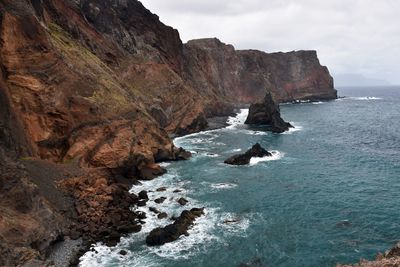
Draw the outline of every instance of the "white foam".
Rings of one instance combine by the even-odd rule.
[[[356,100],[365,101],[378,100],[382,100],[382,98],[378,97],[373,97],[365,96],[363,97],[347,97],[343,99],[347,99]]]
[[[289,128],[289,130],[282,133],[283,134],[290,134],[303,130],[303,126],[300,125],[294,122],[290,122],[293,127],[291,128]]]
[[[324,104],[324,102],[319,101],[317,102],[312,102],[312,104],[317,105]]]
[[[210,187],[216,189],[231,189],[236,187],[239,185],[232,183],[214,183],[210,184]]]
[[[258,157],[252,157],[250,160],[250,166],[255,165],[261,162],[272,161],[278,160],[282,158],[283,158],[284,155],[285,154],[278,151],[271,151],[272,156]]]
[[[227,129],[236,129],[234,128],[238,125],[241,125],[245,122],[249,112],[249,109],[241,109],[239,113],[234,117],[229,117],[226,123],[230,125],[225,128]]]

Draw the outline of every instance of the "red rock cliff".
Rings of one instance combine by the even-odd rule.
[[[216,96],[227,101],[246,103],[251,103],[263,98],[267,89],[272,94],[277,102],[287,102],[295,100],[327,100],[337,98],[337,93],[333,86],[333,80],[325,66],[321,66],[315,51],[297,51],[285,53],[267,53],[255,50],[235,50],[232,45],[227,45],[215,39],[205,39],[193,40],[184,45],[186,79],[194,88],[198,88],[203,94]]]
[[[269,90],[279,101],[310,98],[330,99],[336,96],[328,70],[319,65],[315,52],[301,52],[269,54],[257,51],[235,51],[233,47],[214,40],[193,41],[183,45],[176,30],[165,25],[138,1],[88,0],[1,0],[0,7],[0,195],[2,205],[0,216],[0,252],[8,258],[0,258],[0,265],[12,265],[45,258],[50,245],[66,234],[87,236],[97,241],[100,231],[86,226],[83,230],[74,221],[107,228],[103,216],[119,212],[115,218],[122,218],[114,226],[131,221],[136,216],[129,213],[130,201],[125,201],[118,212],[112,209],[126,197],[126,187],[116,184],[114,177],[146,178],[163,172],[155,163],[165,160],[173,160],[182,157],[169,138],[169,133],[184,134],[205,129],[207,116],[229,113],[236,104],[249,103],[265,96],[265,90]],[[67,232],[61,222],[68,224],[69,220],[61,219],[71,207],[62,201],[64,193],[68,193],[75,209]],[[123,229],[137,229],[128,224]],[[116,234],[100,232],[108,237]]]

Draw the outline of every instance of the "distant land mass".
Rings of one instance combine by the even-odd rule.
[[[348,73],[350,74],[337,74],[332,76],[334,76],[335,86],[386,86],[391,85],[388,81],[381,79],[368,78],[360,74],[351,73],[353,74]]]

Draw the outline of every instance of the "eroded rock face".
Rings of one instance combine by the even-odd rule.
[[[288,130],[291,126],[290,123],[285,122],[281,117],[279,107],[274,101],[270,93],[267,93],[262,102],[253,104],[252,103],[250,107],[248,116],[244,124],[263,125],[267,125],[272,132],[281,133]]]
[[[316,51],[297,51],[286,53],[267,53],[255,50],[235,50],[233,46],[225,44],[217,39],[207,39],[192,40],[184,45],[185,72],[186,78],[193,87],[201,89],[203,94],[213,96],[224,96],[223,100],[227,102],[254,103],[265,96],[265,90],[269,91],[278,103],[296,100],[327,100],[337,98],[337,93],[333,85],[333,80],[327,68],[320,65]]]
[[[243,154],[241,154],[235,155],[231,157],[224,161],[224,163],[232,165],[244,165],[249,164],[252,157],[258,157],[271,156],[273,155],[263,148],[261,146],[259,143],[256,143],[252,148],[247,151]]]
[[[180,216],[176,219],[174,223],[166,226],[163,228],[157,228],[151,231],[146,238],[146,244],[149,246],[159,246],[176,240],[182,235],[188,235],[187,231],[193,224],[196,219],[204,214],[204,208],[200,209],[196,208],[189,210],[191,211],[186,210],[182,212]]]

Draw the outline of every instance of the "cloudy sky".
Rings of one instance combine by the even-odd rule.
[[[355,73],[371,78],[386,80],[393,84],[400,84],[400,15],[400,0],[394,0],[229,0],[142,0],[143,4],[154,13],[156,13],[164,23],[178,29],[184,42],[191,39],[207,37],[216,37],[227,43],[233,44],[237,49],[257,49],[269,52],[278,51],[288,51],[304,49],[314,49],[318,51],[321,63],[328,66],[333,75]]]

